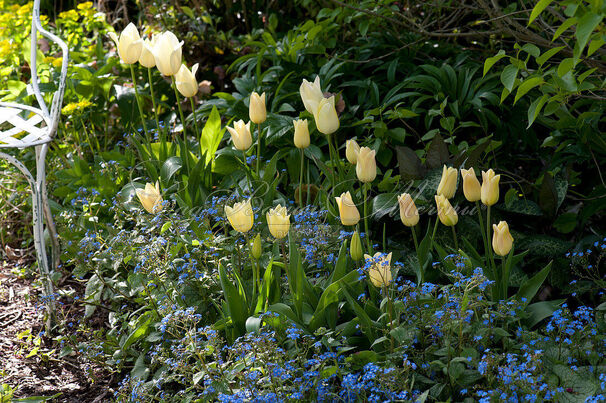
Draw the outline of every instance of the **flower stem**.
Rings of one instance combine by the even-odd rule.
[[[194,102],[193,97],[189,97],[190,101],[193,115],[194,125],[196,132],[196,139],[199,140],[200,140],[200,133],[197,120],[197,114]]]
[[[180,99],[178,90],[176,86],[176,82],[174,76],[172,76],[172,85],[175,93],[176,101],[181,121],[182,121],[183,131],[183,137],[185,142],[187,140],[186,129],[186,124],[182,109],[180,102]]]
[[[257,153],[256,168],[257,176],[260,177],[260,160],[261,140],[261,124],[257,124],[258,139],[257,140]]]
[[[249,188],[249,193],[250,191],[252,195],[252,184],[248,168],[246,155],[246,151],[242,150],[243,158],[242,163],[244,167],[246,176],[247,176]]]
[[[488,254],[488,244],[487,240],[486,229],[484,226],[483,219],[481,211],[481,207],[479,201],[475,202],[478,214],[481,232],[484,245],[485,254]]]
[[[133,84],[135,91],[136,99],[140,115],[142,126],[145,134],[148,141],[150,141],[148,132],[146,127],[143,110],[137,85],[135,73],[133,64],[131,64],[130,67]]]
[[[491,206],[487,206],[487,219],[486,226],[487,252],[492,270],[494,279],[496,283],[496,289],[498,290],[500,287],[500,282],[498,277],[496,268],[493,255],[492,250],[489,245],[490,235],[491,218],[490,216],[491,210]]]
[[[364,210],[364,219],[365,237],[367,246],[368,254],[372,256],[372,251],[369,233],[368,219],[368,215],[367,210],[368,210],[367,195],[368,190],[367,188],[368,184],[367,183],[363,183],[362,188],[363,188]]]
[[[303,174],[304,168],[304,150],[302,147],[300,150],[301,163],[300,166],[300,172],[299,191],[299,203],[300,205],[304,205],[302,191]]]
[[[455,249],[458,253],[458,249],[459,250],[457,237],[455,227],[454,225],[451,226],[454,243]]]
[[[148,79],[150,87],[151,98],[154,111],[155,119],[159,137],[163,135],[160,128],[158,111],[155,98],[155,94],[153,86],[152,73],[152,69],[148,67]]]
[[[413,241],[415,246],[415,250],[418,254],[418,242],[416,232],[416,226],[413,226],[409,228],[411,228],[412,235],[413,237]]]

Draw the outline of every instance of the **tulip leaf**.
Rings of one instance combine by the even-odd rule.
[[[221,128],[221,117],[216,106],[213,106],[212,110],[204,127],[200,139],[200,155],[204,157],[206,164],[208,164],[215,159],[214,158],[216,152],[222,139],[227,126]]]
[[[219,274],[221,286],[224,294],[227,308],[227,312],[231,318],[232,324],[235,328],[238,335],[243,335],[246,331],[246,321],[248,317],[248,312],[245,293],[238,275],[234,272],[233,275],[236,280],[237,288],[228,277],[222,263],[219,267]]]
[[[161,168],[160,172],[160,176],[164,185],[168,185],[169,182],[175,173],[179,171],[182,167],[182,161],[180,157],[176,156],[172,156],[165,161]]]
[[[321,296],[309,324],[309,328],[312,332],[324,324],[325,324],[332,328],[336,328],[337,304],[341,302],[341,298],[343,283],[348,284],[355,282],[359,275],[356,271],[352,271],[345,276],[329,285],[324,291]]]
[[[525,304],[527,305],[532,299],[536,294],[548,275],[550,271],[553,261],[551,261],[538,273],[521,285],[516,295],[516,299],[520,301],[524,298],[526,299]]]
[[[432,140],[427,151],[426,158],[426,165],[431,169],[438,168],[449,161],[449,154],[448,149],[444,140],[440,134],[436,134]]]
[[[403,180],[412,179],[422,179],[425,173],[425,170],[420,159],[414,151],[408,147],[398,146],[396,148],[397,156],[399,167],[399,172]]]

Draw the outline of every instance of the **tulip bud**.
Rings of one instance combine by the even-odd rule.
[[[175,77],[177,89],[185,98],[190,98],[196,95],[199,89],[198,84],[195,77],[198,67],[198,62],[193,66],[191,71],[183,64]]]
[[[435,199],[437,207],[438,212],[438,216],[443,225],[448,226],[453,226],[457,224],[458,220],[458,216],[455,210],[452,206],[449,201],[445,196],[441,195],[435,195]]]
[[[341,197],[335,197],[339,210],[340,218],[343,225],[348,226],[352,226],[357,224],[360,220],[360,214],[356,206],[353,202],[349,191],[341,194]]]
[[[304,104],[305,109],[310,113],[314,114],[316,110],[319,103],[324,97],[320,84],[320,79],[317,75],[313,83],[310,82],[304,79],[300,87],[300,92],[301,98]]]
[[[475,174],[474,168],[473,167],[467,170],[461,168],[461,174],[463,181],[463,188],[464,194],[467,200],[471,202],[477,201],[481,199],[481,187],[479,182]]]
[[[409,193],[404,193],[398,196],[398,201],[400,209],[400,216],[401,220],[405,226],[410,227],[415,226],[419,221],[419,215],[418,210],[414,202],[411,197]]]
[[[251,249],[251,253],[254,259],[257,260],[261,257],[262,251],[262,243],[261,239],[260,234],[257,234],[252,243]]]
[[[340,124],[338,116],[335,107],[335,100],[333,95],[329,98],[322,98],[319,102],[315,111],[314,112],[314,117],[316,124],[317,129],[322,133],[328,135],[333,133],[339,128]]]
[[[307,148],[310,144],[310,138],[307,119],[302,120],[295,120],[293,121],[295,133],[294,131],[294,143],[297,148],[302,149]]]
[[[357,163],[358,155],[360,151],[360,148],[358,144],[355,140],[347,140],[346,143],[346,157],[348,161],[349,162],[354,165],[358,164]]]
[[[183,41],[179,42],[176,36],[171,31],[166,31],[158,36],[153,49],[156,65],[161,74],[165,76],[174,76],[179,72],[182,62],[182,49]]]
[[[244,120],[239,120],[232,125],[235,127],[227,127],[227,130],[230,132],[232,141],[236,149],[242,151],[246,151],[252,144],[252,137],[250,131],[250,122],[244,124]]]
[[[287,236],[289,230],[290,224],[290,215],[287,215],[287,209],[279,204],[274,208],[269,210],[266,214],[267,221],[270,232],[276,239],[281,239]]]
[[[513,242],[514,240],[510,233],[508,225],[506,221],[500,221],[498,225],[493,223],[493,234],[492,243],[493,249],[496,254],[500,256],[505,256],[511,251]]]
[[[448,199],[452,198],[456,192],[457,180],[457,170],[451,167],[447,167],[444,165],[441,179],[437,189],[437,194],[442,195]]]
[[[266,97],[264,92],[260,97],[257,92],[253,92],[250,97],[249,106],[249,115],[250,119],[253,123],[258,124],[263,123],[266,119],[266,108],[265,101]]]
[[[252,228],[254,221],[254,215],[251,204],[251,200],[250,199],[244,202],[235,203],[233,207],[225,206],[225,212],[229,222],[236,231],[243,233],[248,232]]]
[[[123,63],[128,64],[133,64],[138,61],[142,50],[142,46],[143,42],[135,25],[131,21],[118,37],[113,31],[109,33],[110,38],[115,42],[118,48],[118,54]]]
[[[481,200],[484,205],[491,206],[496,204],[499,198],[499,185],[500,175],[495,175],[495,173],[491,168],[486,172],[482,171],[482,179],[483,179],[481,187]]]
[[[153,36],[151,41],[147,38],[143,40],[141,52],[139,59],[139,63],[144,67],[151,68],[155,67],[155,58],[153,54],[153,48],[155,44],[156,40],[156,36]]]
[[[371,264],[369,271],[369,276],[371,281],[374,286],[379,288],[387,286],[391,282],[392,278],[390,263],[391,261],[392,253],[386,254],[378,252],[372,257],[364,253],[364,257],[367,265]]]
[[[363,256],[363,252],[361,239],[359,234],[357,230],[353,233],[351,240],[350,247],[350,254],[351,258],[355,261],[359,261]]]
[[[151,214],[159,213],[162,209],[162,205],[163,201],[160,191],[158,182],[156,182],[155,186],[150,183],[147,183],[144,189],[136,189],[136,194],[138,198],[145,210]]]
[[[357,156],[356,171],[357,176],[360,181],[364,183],[368,183],[373,181],[376,178],[377,172],[375,157],[376,152],[367,147],[361,147],[359,152]]]

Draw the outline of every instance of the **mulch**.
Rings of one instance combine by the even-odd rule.
[[[61,347],[53,343],[53,339],[44,333],[44,311],[39,300],[40,291],[34,280],[25,278],[19,274],[19,268],[32,262],[26,257],[17,260],[0,261],[0,392],[4,383],[12,388],[15,399],[36,396],[59,396],[48,401],[55,402],[89,402],[93,403],[110,401],[113,394],[110,387],[113,382],[113,376],[84,360],[80,360],[75,353],[60,358]],[[76,316],[82,313],[82,308],[60,304],[63,314]],[[40,334],[39,347],[35,340]],[[35,354],[31,354],[35,347],[39,348]]]

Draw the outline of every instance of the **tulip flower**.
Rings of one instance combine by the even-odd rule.
[[[257,92],[253,92],[250,97],[249,106],[249,115],[250,119],[253,123],[258,124],[263,123],[266,119],[266,107],[265,103],[266,97],[264,92],[260,97]]]
[[[227,128],[231,135],[231,138],[235,148],[238,150],[245,151],[252,145],[252,137],[250,131],[250,122],[244,124],[244,120],[239,120],[232,125],[235,127],[227,127]]]
[[[251,200],[250,199],[244,202],[235,203],[233,207],[225,206],[225,212],[228,220],[234,229],[239,232],[244,233],[248,232],[252,228],[254,221],[254,215],[251,204]]]
[[[496,254],[500,256],[506,256],[511,250],[514,239],[510,233],[508,225],[506,221],[500,221],[498,225],[493,223],[493,236],[492,243],[493,249]]]
[[[373,181],[376,177],[377,173],[376,163],[375,158],[376,152],[367,147],[361,147],[359,152],[357,156],[356,171],[357,176],[360,181],[364,183],[368,183]]]
[[[307,119],[302,120],[295,120],[293,121],[295,133],[294,131],[294,143],[297,148],[302,149],[307,148],[310,144],[310,138]]]
[[[446,198],[449,199],[453,197],[456,191],[457,181],[457,170],[451,167],[447,167],[444,165],[441,179],[437,189],[437,194],[442,195]]]
[[[118,48],[118,53],[122,62],[126,64],[133,64],[138,61],[142,50],[143,42],[135,25],[131,21],[118,37],[113,31],[109,33],[110,38],[115,42]]]
[[[354,165],[358,164],[357,163],[358,155],[360,151],[360,148],[358,144],[355,140],[347,140],[346,143],[346,157],[348,161],[349,162]]]
[[[466,199],[471,202],[475,202],[481,199],[481,187],[479,182],[475,174],[474,168],[473,167],[467,170],[461,168],[461,176],[463,180],[463,188],[464,194]]]
[[[392,253],[386,254],[378,252],[371,256],[364,253],[364,257],[367,265],[371,264],[369,271],[369,276],[371,281],[374,286],[379,288],[387,286],[392,280],[391,268],[390,265]]]
[[[412,227],[416,225],[419,221],[419,215],[418,210],[409,193],[404,193],[398,196],[398,201],[400,209],[400,217],[403,224],[408,227]]]
[[[447,198],[443,195],[435,195],[435,199],[437,207],[438,212],[438,216],[443,225],[448,226],[453,226],[457,224],[458,220],[458,216],[455,210],[452,206]]]
[[[288,233],[290,225],[290,215],[287,215],[287,209],[279,204],[278,206],[274,208],[269,210],[266,214],[267,221],[270,232],[275,238],[280,239],[286,237]]]
[[[481,199],[482,203],[487,206],[491,206],[497,203],[499,196],[499,185],[500,175],[495,175],[495,173],[491,168],[486,172],[482,171]]]
[[[350,249],[350,254],[351,258],[355,261],[359,261],[363,256],[363,252],[361,240],[360,236],[357,230],[356,230],[352,236],[351,240]]]
[[[156,182],[155,187],[152,183],[147,183],[144,189],[136,189],[136,194],[139,200],[146,211],[152,214],[159,213],[162,209],[163,199],[161,195],[158,182]]]
[[[198,91],[198,84],[196,80],[195,75],[199,66],[197,62],[193,67],[191,71],[184,65],[182,65],[175,77],[176,85],[179,92],[186,98],[190,98],[196,95]]]
[[[310,113],[315,114],[317,107],[320,102],[324,97],[320,84],[320,79],[317,75],[313,83],[310,82],[304,79],[300,87],[300,92],[301,98],[304,104],[305,109]]]
[[[153,48],[155,44],[156,40],[156,36],[153,36],[151,40],[147,38],[144,39],[142,45],[141,53],[139,57],[139,62],[142,66],[147,68],[151,68],[155,67],[155,58],[153,54]]]
[[[343,225],[348,226],[352,226],[357,224],[360,220],[360,214],[356,206],[353,202],[349,190],[348,192],[342,193],[340,197],[335,197],[339,210],[340,218]]]
[[[261,257],[262,251],[262,244],[260,234],[257,234],[252,243],[251,252],[252,255],[255,260],[257,260]]]
[[[176,36],[170,31],[166,31],[159,35],[153,49],[156,65],[161,74],[165,76],[174,76],[179,72],[182,62],[182,49],[183,41],[179,42]]]
[[[318,131],[324,134],[329,135],[335,132],[339,128],[340,124],[338,116],[335,107],[335,99],[333,95],[329,98],[322,98],[317,105],[317,107],[314,111],[314,117]]]

